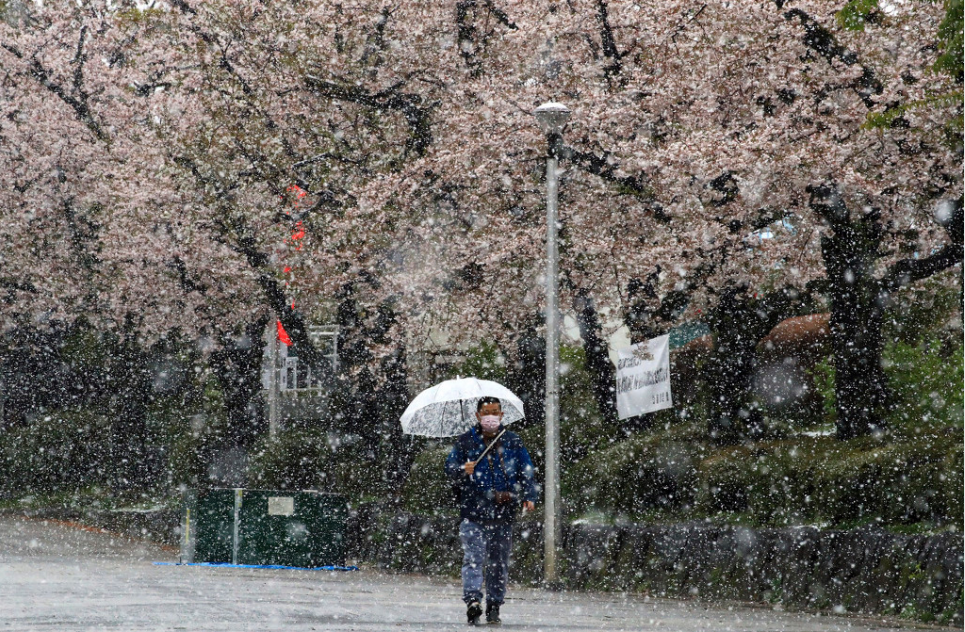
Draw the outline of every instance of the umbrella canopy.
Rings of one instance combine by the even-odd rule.
[[[500,401],[504,416],[502,422],[505,425],[524,418],[523,402],[507,388],[495,382],[473,378],[462,378],[442,382],[420,393],[410,404],[400,417],[404,433],[432,437],[449,437],[458,435],[472,427],[476,422],[475,413],[478,400],[486,396],[497,397]]]

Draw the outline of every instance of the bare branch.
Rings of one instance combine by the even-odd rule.
[[[306,76],[305,82],[309,89],[319,96],[354,103],[375,109],[400,111],[403,115],[410,129],[410,137],[405,144],[407,152],[411,150],[419,157],[424,156],[432,142],[430,108],[425,104],[421,95],[401,92],[399,84],[377,93],[372,93],[359,86],[352,85],[344,86],[312,76]]]
[[[620,176],[615,173],[619,167],[612,162],[612,155],[607,152],[600,156],[587,152],[582,152],[571,147],[560,147],[558,150],[561,157],[572,161],[588,172],[616,185],[620,188],[622,193],[628,194],[650,202],[650,212],[654,218],[661,222],[670,222],[671,218],[656,201],[652,190],[644,180],[635,176]]]
[[[623,56],[618,49],[612,27],[609,22],[608,13],[608,6],[606,0],[598,0],[597,5],[597,19],[600,24],[600,34],[603,53],[610,61],[608,65],[604,67],[604,75],[608,80],[622,71],[622,60]]]
[[[784,14],[785,19],[790,20],[798,19],[805,31],[804,43],[810,49],[816,52],[830,63],[838,61],[848,66],[858,64],[862,71],[862,75],[850,87],[859,95],[866,107],[872,108],[876,105],[871,95],[882,94],[883,86],[876,76],[873,69],[860,63],[857,54],[838,44],[832,33],[817,21],[801,9],[794,8]],[[783,1],[778,0],[777,4],[780,9],[783,5]]]
[[[89,129],[93,132],[98,139],[104,142],[109,142],[110,138],[93,115],[87,102],[87,94],[80,90],[81,99],[72,96],[65,88],[51,78],[51,74],[36,58],[32,58],[28,63],[30,75],[35,79],[45,88],[73,109],[79,120]],[[18,58],[24,60],[25,56],[19,49],[4,42],[0,46]]]

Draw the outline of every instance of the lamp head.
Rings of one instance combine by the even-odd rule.
[[[545,134],[550,135],[560,134],[569,117],[571,112],[565,105],[555,102],[547,102],[536,108],[533,113],[536,118],[538,123]]]

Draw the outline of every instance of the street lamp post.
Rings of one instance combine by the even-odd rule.
[[[558,264],[557,227],[558,179],[557,170],[559,151],[562,146],[561,132],[570,114],[570,110],[560,103],[548,102],[535,109],[534,114],[548,141],[548,150],[546,168],[547,194],[547,210],[546,327],[545,445],[545,466],[544,565],[544,582],[548,585],[558,584],[557,548],[560,537],[559,438],[559,374],[558,351],[559,332],[558,301]]]

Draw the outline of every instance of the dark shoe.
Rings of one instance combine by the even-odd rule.
[[[469,625],[479,625],[479,619],[482,613],[482,608],[479,602],[474,601],[468,604],[467,609],[467,619]]]
[[[493,625],[497,625],[501,624],[501,620],[499,616],[499,610],[500,606],[496,604],[487,603],[486,612],[486,619],[487,623]]]

